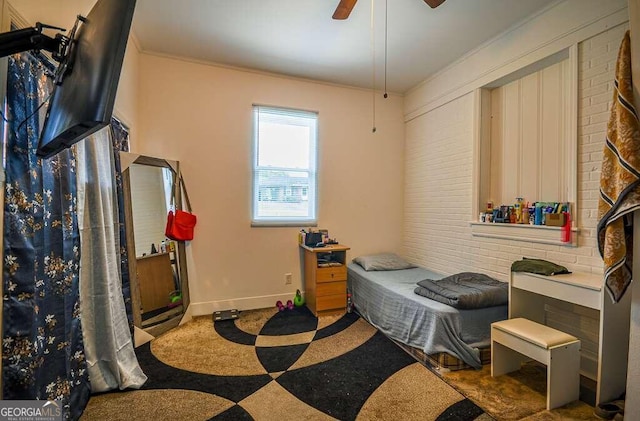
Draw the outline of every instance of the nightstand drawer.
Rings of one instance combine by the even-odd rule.
[[[317,268],[316,275],[316,282],[326,282],[339,281],[343,280],[346,281],[347,277],[347,270],[345,265],[340,266],[323,268]]]
[[[346,294],[346,281],[339,281],[337,282],[327,282],[317,285],[316,290],[316,296],[318,297],[331,295]]]
[[[321,311],[335,309],[344,309],[346,306],[346,296],[345,292],[340,294],[324,296],[316,296],[316,307],[317,311]]]

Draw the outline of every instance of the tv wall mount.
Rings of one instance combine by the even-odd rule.
[[[54,82],[58,85],[62,84],[65,76],[72,71],[74,58],[72,46],[75,41],[75,33],[80,23],[86,22],[86,18],[78,14],[75,24],[68,36],[58,33],[53,38],[43,33],[43,29],[53,29],[65,32],[65,29],[37,22],[34,27],[26,28],[3,33],[0,33],[0,57],[4,57],[21,52],[34,50],[38,51],[43,50],[50,52],[53,59],[59,63]]]

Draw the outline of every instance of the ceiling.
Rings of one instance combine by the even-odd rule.
[[[375,73],[375,87],[382,90],[385,86],[385,0],[359,0],[348,19],[341,21],[331,19],[338,0],[138,0],[132,30],[142,51],[287,75],[364,88],[372,88]],[[403,93],[467,53],[559,0],[447,0],[439,8],[431,9],[421,0],[387,0],[387,33],[386,88],[388,92]],[[30,22],[38,21],[70,28],[77,14],[87,14],[96,0],[8,0]]]

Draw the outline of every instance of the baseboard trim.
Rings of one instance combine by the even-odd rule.
[[[183,324],[188,322],[189,321],[193,318],[192,309],[192,304],[190,304],[184,312],[181,320],[180,321],[179,325],[183,325]]]
[[[247,310],[274,307],[277,301],[281,301],[285,304],[287,300],[293,300],[296,293],[288,293],[286,294],[277,294],[265,296],[251,297],[237,299],[213,301],[197,303],[191,302],[188,309],[189,316],[194,317],[206,315],[210,315],[215,311],[219,311],[232,309]]]
[[[155,337],[147,332],[137,327],[134,327],[134,347],[136,348],[148,342],[152,341]]]

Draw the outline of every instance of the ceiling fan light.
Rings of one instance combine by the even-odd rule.
[[[424,0],[431,8],[435,8],[441,5],[445,0]]]
[[[337,20],[343,20],[348,18],[357,1],[358,0],[341,0],[336,9],[332,17]]]

